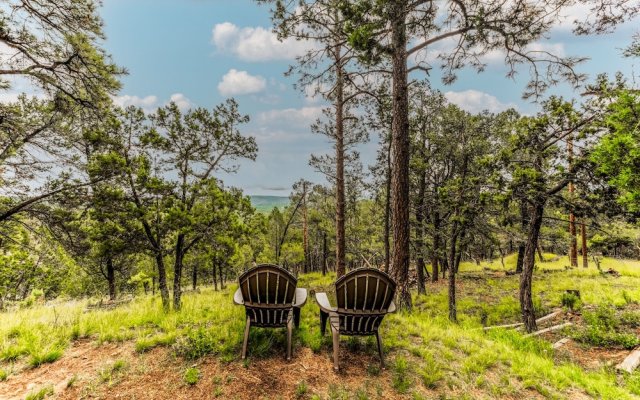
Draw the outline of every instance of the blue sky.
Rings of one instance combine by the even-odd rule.
[[[150,110],[174,100],[183,107],[200,106],[210,108],[232,95],[239,102],[241,111],[251,116],[251,122],[242,128],[243,133],[256,137],[260,150],[256,162],[243,162],[237,174],[221,176],[226,184],[243,188],[247,194],[287,195],[293,182],[302,177],[318,183],[325,180],[307,164],[311,154],[322,154],[332,150],[326,138],[311,133],[308,125],[320,115],[321,103],[292,88],[295,78],[283,76],[294,55],[305,47],[300,42],[277,43],[272,35],[268,8],[247,0],[105,0],[101,13],[105,23],[106,42],[104,46],[118,64],[127,68],[130,74],[123,78],[123,88],[116,101],[125,105],[134,104]],[[465,70],[454,85],[443,87],[435,74],[431,80],[432,86],[446,92],[449,100],[472,112],[487,108],[491,111],[500,111],[512,106],[524,113],[535,113],[537,106],[520,98],[528,73],[525,69],[515,81],[504,78],[506,70],[497,56],[483,74]],[[593,77],[598,73],[622,71],[628,76],[638,73],[637,61],[622,58],[620,49],[629,44],[638,20],[620,27],[613,35],[575,38],[567,27],[559,27],[538,46],[568,55],[578,55],[591,57],[579,69]],[[373,161],[377,138],[372,136],[371,143],[361,146],[363,161]],[[575,97],[570,88],[562,86],[551,91],[569,97]],[[580,9],[569,10],[568,21],[584,12]]]

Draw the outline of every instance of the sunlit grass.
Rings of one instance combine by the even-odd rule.
[[[531,389],[546,397],[568,398],[571,391],[579,390],[597,398],[626,399],[639,392],[640,380],[636,374],[621,380],[610,370],[586,371],[575,364],[555,362],[550,344],[540,339],[526,338],[520,333],[510,330],[481,331],[478,327],[518,321],[520,314],[517,296],[519,276],[495,276],[481,272],[485,269],[501,272],[502,266],[499,260],[479,265],[463,263],[459,279],[458,302],[459,325],[450,323],[447,318],[447,290],[445,284],[428,284],[426,295],[415,296],[413,313],[402,312],[387,317],[382,326],[384,347],[390,371],[389,385],[399,392],[419,398],[429,398],[430,391],[482,391],[488,397],[521,396]],[[137,352],[145,352],[157,346],[168,346],[178,355],[190,360],[213,354],[225,363],[239,360],[244,323],[244,310],[230,301],[236,285],[221,291],[204,288],[198,293],[185,294],[182,311],[164,313],[158,297],[142,296],[111,310],[86,310],[87,301],[63,302],[37,306],[0,314],[0,365],[23,359],[33,367],[57,360],[73,340],[88,338],[97,343],[133,341]],[[534,300],[539,316],[562,304],[562,296],[567,289],[580,290],[582,307],[596,306],[619,307],[640,301],[640,262],[606,259],[601,262],[601,269],[612,268],[620,273],[619,277],[600,273],[593,264],[587,269],[564,269],[563,258],[538,264],[534,279]],[[314,352],[330,354],[331,341],[330,334],[320,335],[318,308],[312,293],[332,290],[335,274],[312,273],[300,276],[298,286],[310,289],[308,301],[303,309],[300,327],[294,331],[294,353],[307,346]],[[285,329],[252,329],[249,344],[249,360],[283,354],[286,346]],[[363,351],[375,357],[375,342],[371,337],[342,340],[351,351]],[[639,323],[634,315],[621,313],[620,320],[630,325]],[[505,256],[505,270],[514,269],[515,255]],[[380,371],[372,367],[369,376],[378,379]],[[556,256],[546,255],[551,260]]]

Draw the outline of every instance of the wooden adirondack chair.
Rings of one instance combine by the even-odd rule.
[[[307,295],[307,289],[297,288],[297,279],[288,271],[278,266],[269,264],[261,264],[242,274],[239,278],[239,287],[234,295],[234,304],[245,305],[246,317],[246,324],[242,352],[242,359],[246,358],[247,349],[250,327],[287,327],[287,360],[291,359],[292,334],[293,326],[299,327],[300,315],[300,308],[306,303]]]
[[[384,368],[384,358],[379,330],[380,324],[387,313],[392,313],[397,310],[393,300],[396,288],[395,282],[385,273],[373,268],[362,268],[351,271],[337,280],[335,284],[337,307],[332,307],[326,293],[316,293],[315,297],[320,307],[321,333],[325,333],[327,319],[329,321],[333,337],[334,370],[339,371],[339,335],[360,336],[376,335],[381,367]]]

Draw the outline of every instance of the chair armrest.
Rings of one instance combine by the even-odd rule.
[[[303,306],[306,302],[307,298],[307,289],[303,288],[296,288],[295,296],[295,300],[293,306],[293,307],[297,307],[299,308]]]
[[[397,310],[396,306],[393,300],[392,300],[387,310],[387,313],[395,313]]]
[[[326,294],[327,293],[320,292],[322,293],[316,293],[315,296],[317,302],[321,310],[322,311],[326,313],[333,312],[337,311],[337,308],[331,306],[328,298]]]
[[[239,287],[234,294],[234,299],[233,297],[234,304],[239,305],[243,305],[244,303],[244,302],[241,290]]]

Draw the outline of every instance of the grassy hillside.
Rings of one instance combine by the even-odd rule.
[[[289,198],[281,196],[264,196],[252,195],[250,197],[252,205],[256,208],[258,212],[269,213],[274,207],[282,209],[289,204]]]
[[[239,356],[244,324],[244,310],[232,304],[234,285],[217,292],[207,288],[185,295],[183,311],[163,314],[159,299],[144,295],[114,309],[87,310],[87,301],[57,302],[0,314],[0,380],[0,399],[42,390],[55,391],[60,398],[193,398],[425,399],[534,398],[582,399],[586,398],[629,399],[640,398],[640,372],[619,376],[612,367],[640,342],[640,262],[605,259],[603,264],[621,274],[600,273],[595,267],[564,270],[559,260],[549,262],[547,271],[543,262],[535,277],[534,293],[538,316],[545,315],[557,308],[564,311],[553,323],[572,321],[574,326],[553,334],[533,339],[516,330],[499,329],[483,331],[482,326],[515,322],[520,318],[517,297],[518,277],[504,275],[500,261],[487,265],[463,264],[458,284],[460,324],[447,321],[446,282],[429,283],[426,295],[414,295],[414,311],[389,316],[383,323],[382,336],[389,368],[380,371],[377,363],[375,341],[370,338],[342,338],[341,354],[343,369],[336,375],[331,368],[331,338],[319,334],[318,307],[311,296],[303,310],[301,326],[294,334],[294,359],[288,363],[284,360],[285,337],[283,330],[252,329],[248,361],[241,361]],[[314,273],[300,276],[299,285],[314,291],[330,291],[334,276]],[[568,304],[565,295],[566,289],[580,289],[581,299]],[[573,338],[567,349],[552,349],[552,343],[563,337]]]

